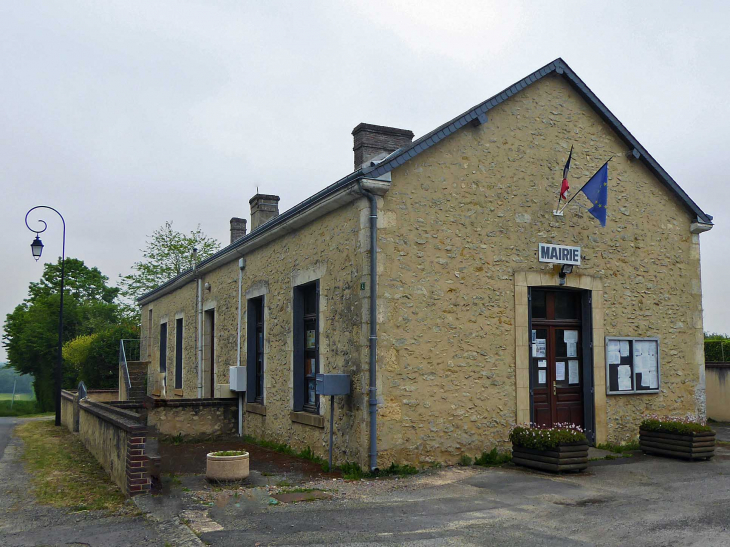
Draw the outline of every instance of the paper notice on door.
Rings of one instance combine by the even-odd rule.
[[[620,364],[621,360],[621,356],[619,351],[613,351],[609,350],[608,355],[608,363],[611,364]]]
[[[618,366],[618,387],[619,391],[629,391],[632,389],[631,378],[631,370],[630,366],[626,365]]]
[[[536,330],[532,330],[531,333],[532,339],[531,337],[531,342],[534,343],[536,342]]]
[[[556,381],[564,381],[565,379],[565,362],[556,362]]]
[[[642,371],[641,371],[636,370],[637,373],[641,372],[641,386],[645,388],[649,388],[650,384],[649,374]]]
[[[608,343],[608,352],[620,352],[620,346],[619,341],[614,340],[610,340]]]
[[[621,357],[625,357],[629,356],[629,341],[625,340],[621,340],[623,341],[619,341],[620,351],[620,353]]]
[[[578,339],[578,331],[576,330],[565,330],[564,333],[564,342],[567,343],[577,343]]]
[[[546,382],[546,370],[539,370],[538,373],[538,383],[541,384],[545,384]]]
[[[546,368],[547,366],[547,361],[545,360],[539,360],[538,363],[538,367],[541,368]]]
[[[569,368],[569,384],[579,384],[579,360],[568,360]]]
[[[577,346],[576,342],[567,342],[567,357],[577,357]]]
[[[546,357],[546,339],[537,339],[533,347],[533,357],[543,358]]]

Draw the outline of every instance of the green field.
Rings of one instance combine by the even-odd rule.
[[[35,399],[34,394],[19,394],[15,393],[15,401],[34,401]],[[12,393],[0,393],[0,401],[8,401],[12,400]]]
[[[12,409],[10,408],[12,397],[12,393],[0,393],[0,417],[18,417],[22,416],[35,415],[39,414],[37,403],[33,394],[16,394]]]

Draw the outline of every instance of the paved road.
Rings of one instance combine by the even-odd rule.
[[[29,479],[20,462],[22,444],[20,440],[11,436],[12,428],[25,420],[16,418],[0,418],[0,544],[4,547],[47,545],[85,545],[105,547],[121,546],[164,545],[165,541],[160,530],[144,518],[108,517],[97,511],[92,512],[70,513],[64,510],[38,505],[35,501],[28,486]]]
[[[730,450],[723,448],[711,462],[685,462],[669,459],[640,456],[618,462],[598,461],[583,475],[550,476],[514,468],[479,470],[449,470],[457,479],[419,489],[407,489],[373,496],[365,502],[326,501],[274,506],[230,503],[210,508],[209,515],[222,529],[205,532],[200,538],[216,546],[261,545],[406,545],[429,546],[446,545],[553,546],[624,545],[639,546],[730,546]]]

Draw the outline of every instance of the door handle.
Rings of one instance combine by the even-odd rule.
[[[554,380],[553,385],[553,395],[556,395],[556,383]]]

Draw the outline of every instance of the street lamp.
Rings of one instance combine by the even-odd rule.
[[[63,224],[62,255],[61,270],[59,324],[58,338],[57,363],[55,373],[55,426],[61,426],[61,395],[62,373],[63,319],[64,297],[65,267],[65,235],[66,229],[65,220],[61,214],[54,208],[47,206],[35,206],[26,213],[25,220],[26,225],[30,231],[37,234],[31,245],[32,254],[37,262],[41,256],[42,252],[44,246],[38,234],[43,233],[47,228],[47,223],[42,220],[37,221],[43,224],[42,230],[34,230],[28,224],[28,217],[30,213],[36,209],[44,208],[56,212],[61,219]]]

